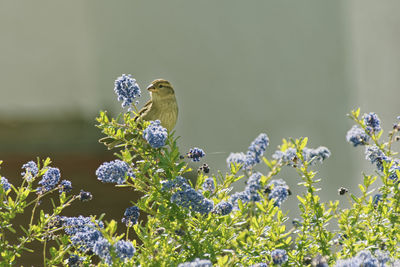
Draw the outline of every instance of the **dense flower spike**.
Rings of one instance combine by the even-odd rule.
[[[133,242],[121,240],[114,244],[114,248],[115,252],[120,259],[124,260],[128,260],[132,258],[136,250],[135,249],[132,243]]]
[[[307,148],[307,147],[303,149],[303,153],[304,159],[312,164],[314,164],[318,162],[323,163],[321,162],[330,157],[331,153],[328,148],[324,147],[325,146],[321,146],[315,149]]]
[[[214,208],[213,212],[219,215],[221,215],[223,216],[228,214],[232,212],[233,208],[233,205],[229,202],[223,201],[219,203],[214,207]]]
[[[7,191],[11,189],[11,185],[5,177],[1,177],[0,182],[0,186],[1,184],[5,192],[6,191]]]
[[[51,190],[56,186],[59,181],[61,176],[60,172],[61,171],[57,168],[50,167],[43,176],[41,181],[39,181],[39,184],[42,185],[38,192],[43,193]]]
[[[150,125],[143,131],[143,138],[154,148],[159,148],[164,146],[168,135],[166,128],[165,128],[161,126],[161,122],[158,120],[154,121],[151,121]]]
[[[215,188],[215,184],[213,178],[206,178],[202,186],[205,191],[207,191],[214,192]]]
[[[269,139],[267,135],[265,133],[261,133],[251,144],[248,149],[248,150],[245,154],[241,152],[237,153],[231,153],[228,157],[226,161],[228,166],[228,168],[230,168],[232,163],[238,164],[242,165],[242,168],[248,170],[246,169],[251,169],[254,165],[261,162],[261,158],[263,155],[269,143]]]
[[[232,163],[233,164],[245,165],[246,161],[246,155],[244,153],[240,152],[238,153],[230,153],[226,161],[229,169]]]
[[[352,258],[346,259],[341,259],[337,261],[335,267],[362,266],[374,267],[383,266],[399,266],[400,262],[397,260],[391,260],[387,253],[380,251],[376,251],[376,257],[373,256],[371,252],[367,250],[364,250],[357,253],[357,255]],[[390,262],[390,264],[386,263]]]
[[[22,172],[21,174],[25,180],[26,179],[27,181],[31,181],[32,178],[38,174],[38,169],[37,165],[34,161],[30,161],[28,162],[22,166],[22,169],[25,169],[25,172]]]
[[[67,193],[71,191],[72,189],[72,185],[71,181],[67,180],[62,180],[60,184],[60,185],[59,193],[65,192]]]
[[[200,158],[204,157],[205,155],[204,151],[202,149],[195,147],[191,149],[190,150],[187,154],[188,158],[191,158],[193,162],[200,161]]]
[[[102,236],[101,232],[96,229],[96,225],[97,224],[100,228],[104,228],[104,224],[100,221],[96,221],[96,223],[92,222],[91,217],[78,216],[80,217],[63,217],[61,218],[65,233],[69,235],[71,239],[72,243],[78,247],[80,251],[89,251],[87,250],[93,251],[94,247],[96,243]]]
[[[284,164],[292,166],[294,166],[297,164],[297,160],[296,149],[294,148],[289,148],[284,151],[277,150],[272,156],[275,160],[279,160]]]
[[[376,164],[378,170],[383,171],[383,162],[389,160],[389,158],[385,156],[385,154],[375,145],[371,146],[366,146],[365,151],[365,158],[371,162],[372,164]]]
[[[96,242],[94,245],[93,250],[93,252],[97,255],[104,261],[108,264],[111,265],[112,261],[111,254],[110,255],[111,246],[110,242],[106,239],[102,237],[100,237]]]
[[[68,259],[68,266],[73,267],[77,267],[81,266],[81,265],[84,260],[84,258],[83,257],[79,257],[79,255],[73,254],[72,253]]]
[[[127,176],[131,177],[135,177],[132,170],[126,162],[119,160],[115,160],[110,162],[105,162],[101,165],[99,167],[96,171],[96,175],[98,179],[99,180],[105,183],[112,183],[123,184],[126,180]]]
[[[364,131],[364,130],[359,127],[355,125],[347,132],[346,139],[347,141],[353,144],[354,148],[355,147],[359,145],[363,145],[367,144],[370,138]]]
[[[210,200],[204,197],[201,192],[199,192],[192,188],[185,178],[181,177],[182,176],[178,176],[173,180],[171,180],[162,182],[162,190],[167,191],[174,190],[174,192],[169,200],[179,206],[190,209],[193,211],[201,213],[206,214],[212,211],[214,206],[213,201]]]
[[[281,207],[282,203],[287,199],[289,194],[287,188],[283,186],[277,186],[272,189],[270,194],[268,195],[268,199],[270,200],[274,200],[274,205],[278,207]]]
[[[212,267],[212,262],[209,260],[196,258],[195,260],[191,262],[187,262],[179,264],[178,267]]]
[[[251,144],[248,149],[248,151],[247,155],[253,158],[255,162],[256,163],[260,163],[262,157],[269,143],[269,139],[266,133],[261,133]]]
[[[276,249],[271,252],[271,256],[274,264],[281,265],[288,261],[288,257],[286,251],[282,249]]]
[[[380,123],[380,119],[378,117],[375,113],[372,112],[368,114],[364,114],[364,122],[366,126],[366,130],[371,133],[371,132],[378,133],[381,129]]]
[[[130,74],[127,75],[123,74],[115,80],[115,85],[114,90],[118,97],[118,101],[123,101],[122,103],[122,107],[132,106],[131,105],[135,99],[141,95],[141,91],[135,79],[131,78]]]
[[[129,227],[137,223],[138,219],[140,214],[139,209],[137,206],[133,206],[128,208],[127,208],[124,213],[124,216],[121,221],[126,224],[127,227]]]

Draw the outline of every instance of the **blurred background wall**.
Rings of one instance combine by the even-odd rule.
[[[394,1],[377,2],[372,0],[334,1],[309,0],[305,1],[181,1],[3,1],[0,5],[0,159],[5,160],[0,173],[16,185],[20,182],[20,168],[23,163],[39,156],[51,156],[53,165],[61,169],[63,178],[72,180],[76,192],[81,188],[92,191],[95,200],[70,209],[66,213],[70,215],[107,213],[106,219],[121,217],[123,212],[137,196],[132,191],[119,189],[97,182],[94,172],[101,163],[115,157],[97,142],[101,134],[95,127],[95,117],[100,109],[115,115],[122,111],[113,91],[113,82],[121,73],[133,74],[144,92],[139,107],[149,99],[145,88],[155,77],[169,79],[175,88],[180,110],[176,132],[181,138],[179,143],[182,154],[195,145],[202,148],[208,153],[205,159],[213,172],[226,170],[225,160],[230,152],[246,151],[249,144],[261,132],[267,133],[271,142],[266,154],[269,158],[283,138],[309,136],[309,147],[326,146],[332,151],[332,157],[319,168],[323,200],[336,199],[338,187],[343,186],[356,190],[361,178],[361,169],[365,163],[362,149],[353,149],[345,140],[346,133],[353,123],[345,116],[351,109],[360,106],[364,112],[376,111],[384,122],[383,129],[388,130],[399,112],[400,58],[400,16],[400,2]],[[289,170],[280,175],[291,187],[294,194],[302,193],[297,175]],[[294,197],[286,205],[287,209],[296,210]],[[258,170],[267,171],[263,165]]]

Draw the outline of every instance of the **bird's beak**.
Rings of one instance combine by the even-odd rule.
[[[148,91],[152,92],[156,91],[156,89],[154,85],[152,84],[150,84],[147,88]]]

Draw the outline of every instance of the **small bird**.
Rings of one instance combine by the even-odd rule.
[[[138,119],[142,119],[147,121],[151,121],[160,120],[162,126],[166,128],[170,132],[175,126],[177,121],[178,113],[178,107],[173,87],[171,85],[167,80],[161,79],[155,79],[147,88],[147,90],[150,91],[151,98],[144,106],[139,112],[135,118],[135,122]]]

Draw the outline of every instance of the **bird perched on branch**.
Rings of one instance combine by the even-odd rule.
[[[147,121],[151,121],[160,120],[162,126],[166,128],[170,132],[175,126],[177,121],[178,113],[178,108],[176,99],[173,87],[167,80],[161,79],[155,79],[147,88],[147,90],[150,91],[151,98],[139,112],[135,118],[135,122],[138,119],[142,119]]]

